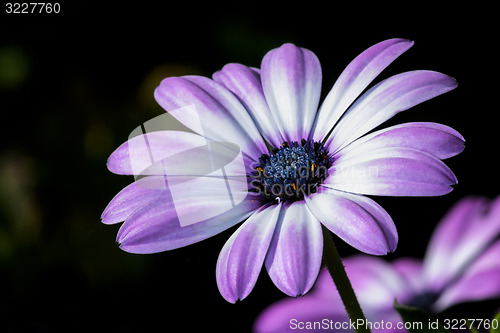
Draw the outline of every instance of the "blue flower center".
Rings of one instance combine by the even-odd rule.
[[[309,140],[302,139],[301,142],[283,142],[282,147],[272,149],[268,154],[264,154],[259,158],[259,162],[255,169],[256,172],[255,179],[252,183],[255,189],[265,197],[270,200],[287,201],[294,201],[303,199],[304,195],[308,195],[317,191],[318,187],[328,175],[328,169],[331,165],[331,158],[328,153],[324,148],[323,144]]]
[[[413,307],[419,308],[430,312],[431,311],[431,307],[433,304],[437,299],[439,295],[439,294],[434,292],[428,291],[424,291],[424,292],[414,295],[407,301],[404,303],[407,305]]]

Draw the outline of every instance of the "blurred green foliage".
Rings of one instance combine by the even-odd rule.
[[[0,91],[5,91],[17,89],[25,82],[29,74],[30,68],[30,62],[28,54],[21,47],[14,45],[10,45],[8,46],[4,46],[0,48]]]

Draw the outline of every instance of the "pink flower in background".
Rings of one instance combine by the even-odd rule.
[[[343,260],[347,273],[369,322],[393,322],[394,332],[397,322],[402,322],[401,318],[393,307],[394,299],[401,304],[422,308],[433,313],[437,313],[459,303],[500,297],[500,215],[500,197],[491,202],[481,197],[467,197],[456,204],[438,225],[432,236],[423,261],[409,258],[402,258],[389,263],[378,258],[364,255],[358,255]],[[300,327],[299,322],[304,323],[321,322],[325,319],[335,322],[349,322],[344,307],[327,271],[322,270],[315,286],[309,294],[297,299],[285,299],[273,304],[260,315],[255,324],[255,331],[259,333],[284,332],[313,332],[344,331],[327,329],[311,330],[291,329]],[[374,329],[373,332],[386,332]],[[399,332],[407,332],[403,328]]]
[[[139,160],[145,167],[154,154],[163,157],[176,155],[174,163],[151,165],[181,173],[193,163],[183,152],[196,150],[200,143],[230,142],[241,148],[243,171],[223,170],[215,177],[200,177],[191,181],[172,181],[171,174],[144,177],[123,189],[110,203],[102,215],[103,224],[123,222],[117,238],[123,250],[135,253],[152,253],[180,248],[208,238],[244,221],[222,248],[216,267],[217,284],[223,297],[230,302],[245,298],[252,290],[264,265],[276,286],[289,296],[305,295],[316,280],[321,266],[323,246],[322,224],[357,250],[379,256],[395,250],[398,238],[396,228],[389,214],[374,201],[363,195],[406,196],[433,196],[447,194],[457,182],[454,173],[441,161],[462,152],[464,139],[458,132],[441,124],[421,122],[406,123],[368,133],[398,113],[455,88],[458,84],[452,77],[432,71],[411,71],[392,76],[362,93],[375,78],[393,61],[412,46],[413,42],[402,39],[390,39],[377,44],[364,51],[349,64],[320,106],[322,75],[319,60],[311,51],[288,43],[265,54],[260,69],[230,63],[210,78],[198,76],[172,77],[163,80],[155,92],[157,103],[193,132],[157,131],[133,138],[118,148],[108,159],[108,169],[116,174],[136,175],[132,161]],[[148,149],[138,149],[137,141],[147,142]],[[150,186],[154,181],[162,182],[164,188]],[[189,224],[181,222],[181,217],[190,216]],[[197,113],[187,112],[189,106],[194,106]],[[233,178],[244,179],[236,186]],[[228,200],[228,189],[233,190]],[[233,207],[226,209],[230,200]]]

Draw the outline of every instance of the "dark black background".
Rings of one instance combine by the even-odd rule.
[[[495,9],[467,4],[436,7],[438,3],[382,4],[321,4],[305,2],[272,7],[267,3],[238,3],[227,7],[204,4],[138,3],[107,5],[73,1],[61,4],[60,14],[6,14],[2,3],[0,18],[0,74],[13,60],[19,73],[18,79],[2,78],[0,105],[2,130],[0,136],[0,328],[12,332],[162,332],[188,331],[247,332],[258,314],[264,307],[285,296],[272,284],[264,269],[253,291],[247,299],[234,305],[226,302],[219,294],[215,280],[215,264],[221,248],[234,229],[188,247],[155,255],[135,255],[122,252],[114,241],[119,226],[106,226],[100,223],[100,214],[114,195],[133,179],[112,174],[106,168],[106,158],[139,124],[163,113],[153,99],[153,89],[167,75],[198,74],[208,76],[230,61],[259,67],[261,58],[270,49],[289,41],[314,51],[322,63],[324,96],[345,66],[364,49],[387,38],[398,37],[415,40],[415,46],[393,63],[377,80],[406,70],[427,69],[439,71],[455,77],[460,84],[457,89],[396,116],[387,125],[410,121],[432,121],[446,124],[458,130],[467,140],[463,154],[446,161],[460,180],[455,190],[447,196],[430,198],[375,198],[392,216],[399,230],[399,247],[388,259],[404,256],[422,257],[434,226],[454,202],[467,195],[482,195],[492,198],[498,194],[497,164],[498,58]],[[489,301],[477,306],[458,306],[444,314],[486,318],[492,316],[499,302]],[[337,240],[341,254],[347,256],[357,252]]]

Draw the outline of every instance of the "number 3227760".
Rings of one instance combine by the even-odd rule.
[[[16,3],[5,3],[5,10],[7,14],[50,14],[54,13],[56,14],[60,12],[61,8],[60,3],[38,3],[32,2],[28,3],[26,2],[20,3],[14,2]]]

